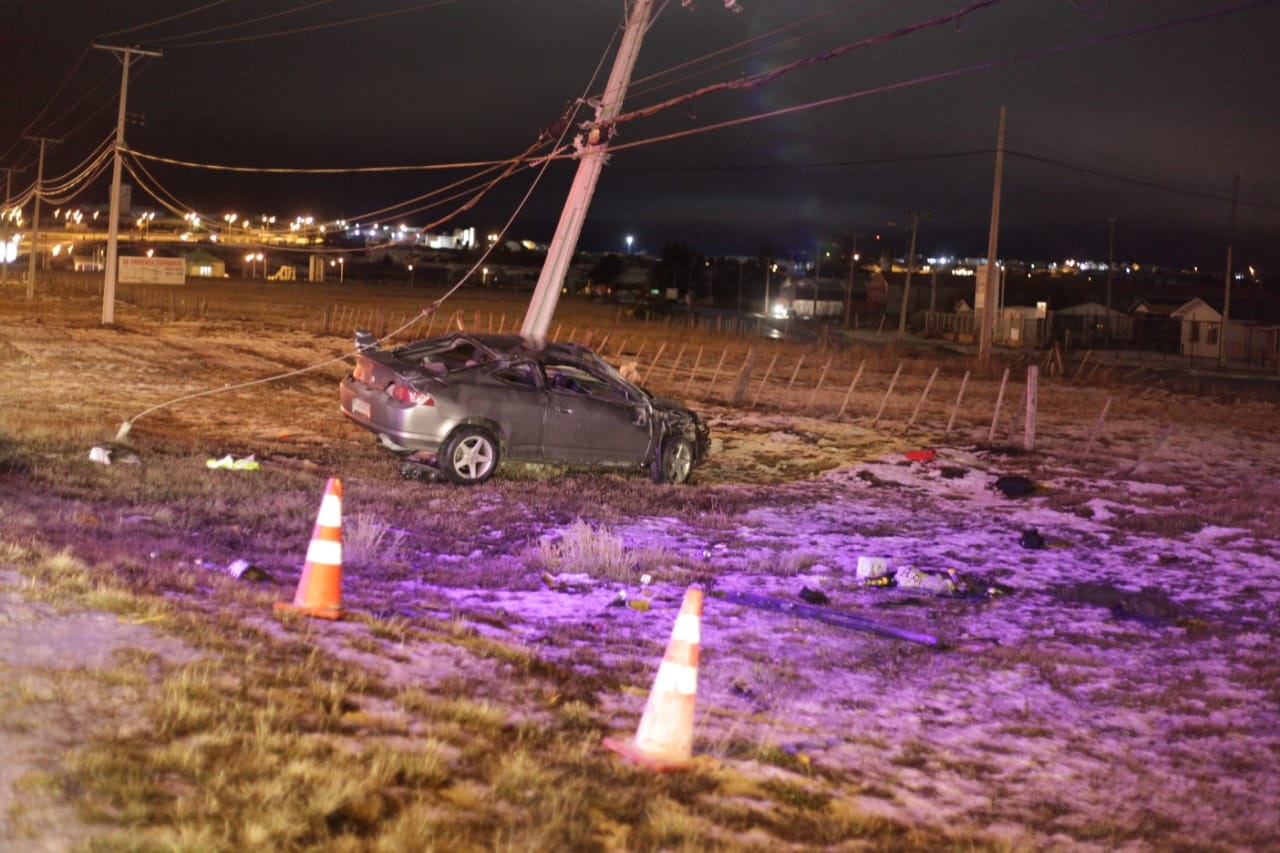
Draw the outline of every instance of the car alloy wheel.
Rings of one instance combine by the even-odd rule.
[[[458,484],[479,484],[488,479],[496,470],[498,463],[498,445],[490,432],[480,427],[464,427],[455,431],[447,441],[440,456],[441,469],[448,479]]]
[[[693,448],[689,440],[681,436],[671,436],[664,441],[657,457],[652,479],[657,483],[680,484],[686,482],[690,475],[693,465]]]

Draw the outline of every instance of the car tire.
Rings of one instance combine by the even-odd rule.
[[[657,483],[679,485],[688,481],[693,465],[693,444],[683,436],[673,435],[664,440],[659,451],[655,455],[651,468],[651,478]]]
[[[487,481],[497,469],[499,462],[498,444],[492,433],[481,427],[467,426],[455,430],[445,442],[439,455],[439,467],[449,481],[463,485],[476,485]]]

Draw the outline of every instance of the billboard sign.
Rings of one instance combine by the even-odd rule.
[[[121,256],[119,260],[118,280],[123,283],[174,285],[185,285],[186,262],[180,258],[169,258]]]

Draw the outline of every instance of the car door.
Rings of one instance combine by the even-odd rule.
[[[506,456],[511,459],[523,461],[540,461],[548,400],[537,365],[528,361],[514,361],[497,366],[487,371],[486,386],[483,405],[476,405],[476,413],[497,422],[502,429]]]
[[[624,387],[596,375],[575,364],[549,362],[542,365],[549,399],[544,430],[544,452],[548,460],[569,463],[624,465],[641,464],[648,458],[654,426],[637,400],[632,399]]]

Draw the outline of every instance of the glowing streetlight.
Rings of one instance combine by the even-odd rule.
[[[625,236],[625,241],[627,248],[627,254],[630,255],[632,251],[632,247],[634,240],[634,236],[629,234]]]
[[[410,277],[410,284],[412,288],[414,284],[414,264],[408,264],[408,270]]]
[[[487,287],[488,283],[488,279],[490,271],[488,267],[482,267],[482,286]]]

